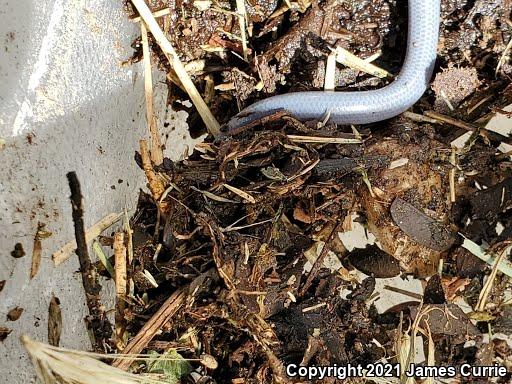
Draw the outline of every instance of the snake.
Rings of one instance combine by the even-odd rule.
[[[439,31],[441,0],[408,0],[408,30],[405,60],[399,73],[390,84],[378,89],[372,90],[345,92],[329,91],[314,91],[294,92],[273,96],[259,101],[244,109],[236,115],[226,124],[225,128],[228,132],[239,127],[245,126],[255,120],[280,110],[286,111],[300,120],[316,120],[327,121],[337,124],[369,124],[389,119],[402,113],[415,104],[424,93],[428,86],[433,73],[437,55],[437,48],[439,37]]]

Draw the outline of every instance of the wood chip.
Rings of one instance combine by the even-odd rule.
[[[181,308],[185,301],[186,294],[184,290],[181,289],[174,292],[163,304],[160,308],[145,324],[133,339],[128,344],[126,348],[121,352],[124,354],[130,354],[135,355],[140,353],[160,330],[162,326],[170,320]],[[114,360],[112,365],[115,367],[126,370],[136,358],[121,358]]]
[[[114,245],[113,243],[115,262],[115,276],[116,298],[115,329],[116,345],[120,350],[124,348],[124,335],[126,327],[126,322],[124,318],[124,313],[126,300],[127,286],[127,254],[124,242],[124,233],[118,231],[114,236]]]

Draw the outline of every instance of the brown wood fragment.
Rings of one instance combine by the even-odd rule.
[[[127,267],[126,263],[127,259],[127,251],[124,242],[124,233],[120,232],[114,234],[114,245],[113,243],[115,262],[115,275],[116,297],[115,329],[115,340],[117,348],[121,351],[124,347],[124,335],[126,327],[126,323],[124,316],[127,288]]]
[[[164,303],[160,308],[146,323],[133,339],[128,344],[122,352],[124,354],[139,354],[148,344],[165,323],[169,321],[180,309],[185,301],[186,295],[185,290],[181,289],[174,292]],[[123,359],[115,359],[112,365],[121,369],[126,369],[130,366],[134,359]]]
[[[60,300],[56,296],[52,294],[49,306],[48,325],[48,342],[50,345],[58,347],[60,340],[62,328],[62,314],[60,306]]]
[[[154,199],[158,202],[165,191],[165,187],[163,182],[158,176],[155,172],[152,165],[149,151],[146,140],[140,140],[140,152],[143,168],[147,178],[149,184],[149,188],[151,192]]]
[[[96,269],[89,256],[85,233],[85,229],[83,217],[84,212],[83,207],[83,198],[79,182],[75,172],[69,172],[67,176],[71,194],[70,198],[72,207],[72,216],[74,224],[75,236],[77,246],[76,253],[79,259],[81,276],[86,298],[89,314],[86,318],[87,327],[93,337],[92,344],[93,349],[99,353],[104,353],[104,344],[111,336],[112,332],[112,328],[110,323],[106,316],[104,308],[100,301],[101,284],[99,284]]]
[[[146,116],[151,138],[151,159],[155,165],[160,165],[163,161],[163,155],[162,146],[158,130],[157,121],[154,111],[153,94],[153,82],[152,78],[151,55],[148,39],[148,33],[146,25],[142,20],[140,24],[143,50],[145,96],[146,104]]]

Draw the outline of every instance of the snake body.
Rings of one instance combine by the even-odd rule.
[[[227,126],[228,131],[244,125],[261,116],[277,110],[286,110],[299,119],[316,119],[321,120],[328,116],[330,121],[337,124],[367,124],[391,118],[407,110],[423,95],[430,81],[436,59],[439,34],[440,12],[440,0],[408,0],[408,36],[406,57],[400,73],[391,84],[379,89],[367,91],[345,92],[321,91],[294,92],[275,96],[256,102],[242,111],[231,119]]]

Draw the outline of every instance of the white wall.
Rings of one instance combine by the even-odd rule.
[[[145,114],[141,65],[122,68],[120,63],[131,54],[130,43],[137,33],[137,26],[127,22],[120,0],[0,0],[0,280],[7,280],[6,286],[0,294],[0,325],[14,330],[0,346],[0,381],[7,383],[27,383],[34,377],[32,368],[19,341],[19,335],[26,333],[39,340],[46,341],[48,304],[53,292],[61,300],[64,328],[60,344],[66,347],[88,349],[89,345],[83,322],[86,309],[80,277],[75,273],[78,269],[76,256],[60,267],[54,267],[50,258],[52,253],[73,237],[66,172],[74,170],[78,173],[85,199],[86,225],[90,225],[108,213],[132,206],[143,180],[133,160],[138,141],[145,133]],[[43,259],[39,274],[30,282],[29,277],[33,239],[39,221],[46,223],[53,236],[43,241]],[[6,320],[6,313],[16,305],[25,309],[20,319],[14,323]],[[10,254],[17,242],[22,243],[27,256],[15,260]]]

